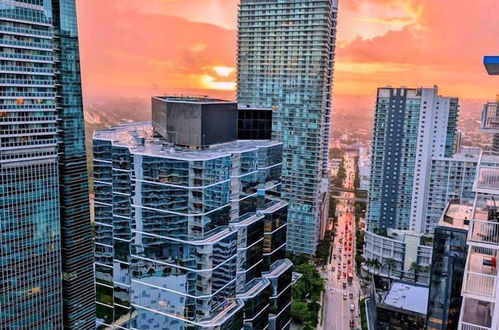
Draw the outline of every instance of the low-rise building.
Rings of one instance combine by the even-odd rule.
[[[394,281],[391,285],[388,292],[378,292],[376,304],[376,330],[421,330],[425,329],[425,325],[427,306],[428,288],[424,286],[411,284],[406,282]]]
[[[393,279],[402,279],[414,281],[421,284],[428,284],[429,280],[429,270],[432,254],[431,238],[426,236],[409,231],[393,230],[389,230],[386,236],[367,231],[365,233],[364,259],[367,261],[364,264],[364,269],[369,272],[376,275]],[[369,260],[378,260],[379,269],[370,264]]]

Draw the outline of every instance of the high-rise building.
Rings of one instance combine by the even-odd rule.
[[[93,260],[88,195],[78,43],[78,35],[74,0],[14,0],[0,2],[0,211],[2,253],[0,257],[1,269],[0,284],[2,288],[1,299],[0,329],[14,328],[30,329],[47,328],[87,329],[94,324]]]
[[[499,153],[499,97],[496,103],[490,103],[486,104],[483,112],[482,121],[482,128],[485,132],[489,133],[493,133],[492,144],[492,150]],[[499,75],[499,56],[485,56],[483,62],[488,74],[491,75]]]
[[[487,102],[484,106],[482,113],[482,123],[481,128],[483,132],[488,133],[492,133],[492,150],[499,153],[499,96],[497,102]]]
[[[425,190],[429,183],[431,163],[432,158],[439,157],[451,157],[455,149],[457,120],[459,108],[458,99],[438,96],[438,87],[429,88],[379,88],[378,91],[373,134],[371,182],[369,193],[369,201],[367,215],[368,229],[372,231],[376,229],[384,231],[388,229],[411,230],[417,232],[424,232],[423,212],[425,199]]]
[[[433,252],[428,303],[427,320],[426,326],[428,330],[457,330],[462,301],[461,292],[468,248],[467,243],[468,228],[471,215],[472,205],[460,204],[460,201],[449,203],[435,229],[433,245]]]
[[[476,168],[478,164],[479,154],[473,153],[468,153],[463,151],[454,155],[453,157],[436,157],[432,159],[431,164],[429,183],[426,187],[426,194],[423,212],[423,230],[427,233],[433,233],[449,203],[452,202],[462,205],[472,205],[474,201],[476,194],[473,189],[476,175]]]
[[[298,1],[294,0],[271,1],[251,0],[242,0],[240,4],[238,23],[238,103],[259,107],[273,108],[273,137],[283,143],[283,198],[289,203],[288,230],[288,250],[297,253],[314,254],[317,246],[321,226],[320,222],[327,218],[328,188],[328,164],[332,76],[334,59],[336,26],[337,0]]]
[[[135,123],[94,133],[95,231],[95,278],[97,309],[97,329],[105,329],[115,325],[125,329],[243,329],[288,329],[290,322],[291,284],[291,262],[285,258],[287,217],[287,204],[280,199],[280,176],[282,164],[282,143],[269,140],[237,140],[238,108],[236,103],[204,98],[153,97],[153,123]]]
[[[499,302],[498,285],[499,277],[497,267],[497,259],[499,255],[499,214],[497,202],[499,198],[499,155],[484,153],[480,156],[474,189],[477,194],[469,218],[469,232],[467,237],[468,253],[464,273],[462,289],[462,304],[458,329],[479,329],[490,330],[499,328]]]

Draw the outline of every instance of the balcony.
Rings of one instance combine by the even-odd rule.
[[[471,298],[465,297],[463,300],[461,311],[460,330],[492,330],[492,315],[494,307],[493,303],[483,301]]]
[[[468,242],[473,243],[481,243],[487,245],[484,247],[494,247],[499,250],[499,223],[485,220],[472,220],[470,223],[470,228],[468,236]]]
[[[499,195],[499,153],[495,152],[482,152],[480,156],[477,168],[477,172],[474,184],[474,190],[478,193],[495,195]]]
[[[54,45],[50,42],[33,42],[16,40],[6,39],[2,39],[4,38],[0,39],[0,46],[7,47],[27,49],[36,50],[53,51]]]
[[[499,103],[495,102],[488,102],[484,107],[482,114],[482,118],[481,129],[488,133],[499,133]]]
[[[50,67],[31,67],[15,66],[11,66],[1,65],[0,68],[0,73],[21,74],[42,75],[54,75],[55,73],[54,69]]]
[[[485,300],[493,301],[496,294],[497,276],[497,269],[496,260],[497,252],[493,249],[471,246],[469,252],[467,267],[464,275],[462,291],[464,295],[476,297],[481,297]]]
[[[35,29],[31,29],[15,27],[3,25],[1,26],[0,27],[0,32],[2,33],[14,35],[33,37],[49,39],[53,39],[53,33],[52,31],[48,29],[44,30]]]

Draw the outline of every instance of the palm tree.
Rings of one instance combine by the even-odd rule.
[[[382,265],[378,259],[374,259],[373,262],[373,267],[378,271],[377,273],[379,274],[380,269]]]
[[[373,265],[373,259],[367,259],[364,261],[364,265],[370,270],[372,269]]]
[[[410,272],[414,274],[414,282],[417,282],[418,276],[418,274],[420,270],[420,266],[417,261],[413,262],[412,262],[410,266],[409,271]]]
[[[387,265],[388,269],[388,278],[391,278],[391,274],[392,268],[396,265],[396,261],[394,259],[390,258],[386,259],[385,260],[385,264]]]

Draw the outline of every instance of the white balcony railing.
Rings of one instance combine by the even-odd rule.
[[[463,323],[462,321],[460,330],[491,330],[491,328],[489,327],[485,327],[472,324],[464,322]]]
[[[465,275],[463,289],[463,293],[475,294],[475,295],[493,298],[495,297],[496,277],[495,275],[490,275],[473,272],[466,272]]]
[[[475,191],[493,194],[499,194],[499,167],[479,165],[477,169],[477,173],[475,185]]]
[[[499,223],[489,221],[475,220],[470,221],[470,228],[469,233],[468,240],[472,242],[484,243],[488,244],[499,245]]]

